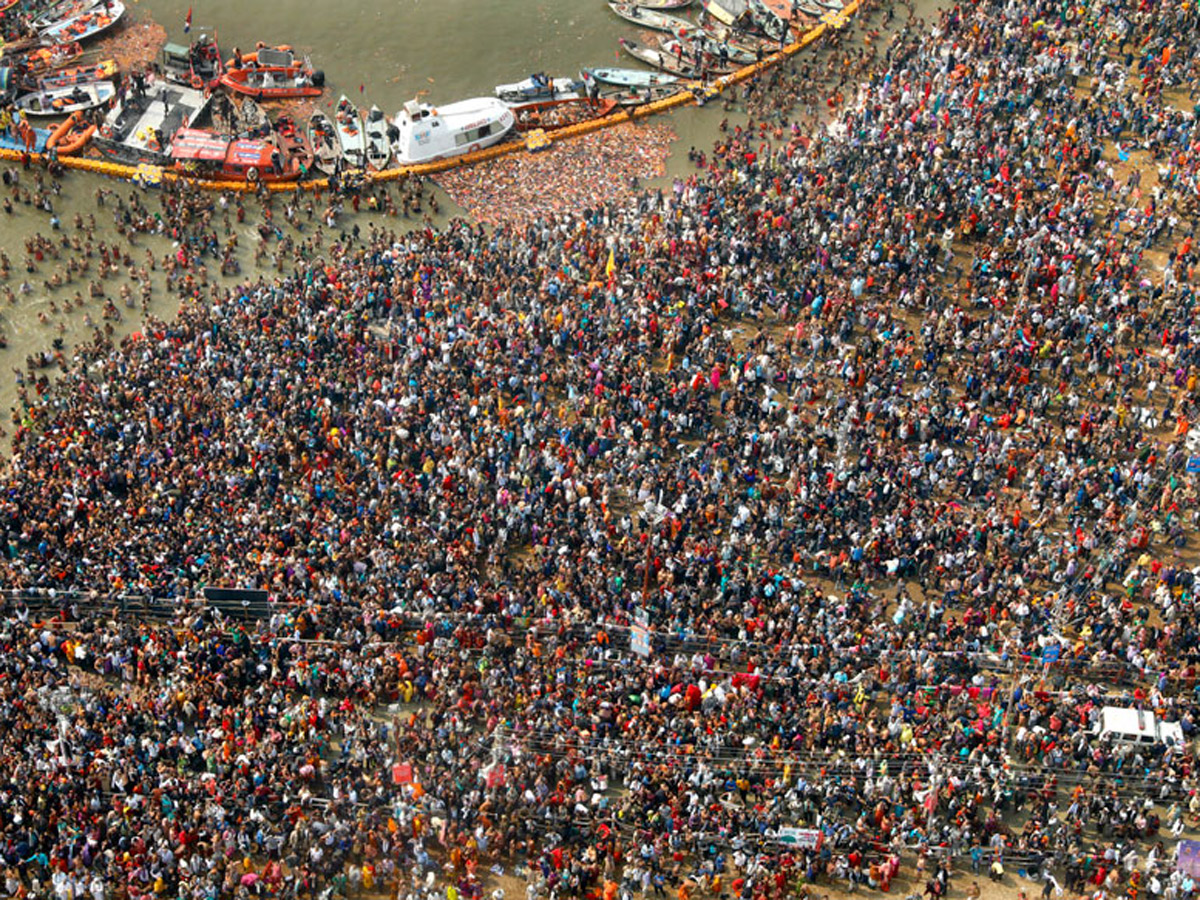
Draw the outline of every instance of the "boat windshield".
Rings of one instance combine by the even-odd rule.
[[[472,129],[459,133],[455,137],[456,145],[461,146],[481,140],[494,133],[493,123],[488,123],[478,128]]]

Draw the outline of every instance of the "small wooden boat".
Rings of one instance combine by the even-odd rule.
[[[709,55],[718,61],[721,66],[731,63],[746,65],[756,62],[759,57],[756,49],[745,46],[719,40],[715,35],[703,29],[693,27],[680,30],[674,35],[694,52],[698,51]],[[762,53],[764,57],[770,53],[764,49]]]
[[[703,8],[711,17],[724,24],[759,33],[773,41],[786,41],[790,36],[790,28],[785,22],[756,0],[702,0]]]
[[[233,129],[239,136],[254,137],[260,137],[270,132],[271,127],[268,115],[252,98],[244,97],[234,111]]]
[[[619,42],[625,51],[639,60],[669,73],[683,78],[696,79],[704,75],[717,75],[733,71],[731,67],[722,65],[716,60],[685,46],[676,39],[661,42],[657,47],[650,46],[622,38]],[[697,56],[699,56],[701,65],[697,67]]]
[[[71,19],[88,12],[100,2],[100,0],[59,0],[32,20],[31,26],[39,32],[51,27],[58,23]]]
[[[619,42],[623,50],[634,58],[671,74],[684,78],[695,78],[699,75],[690,64],[681,63],[671,54],[622,37]]]
[[[679,79],[675,76],[646,70],[610,67],[590,68],[581,70],[581,77],[586,83],[589,79],[604,84],[627,88],[641,88],[675,84]]]
[[[370,169],[377,171],[383,170],[387,165],[391,156],[391,148],[388,133],[388,123],[384,114],[377,106],[372,106],[364,121],[364,129],[367,141],[367,149],[366,154],[367,164]]]
[[[313,151],[306,135],[296,125],[295,119],[289,114],[279,115],[274,125],[275,141],[288,160],[294,160],[301,168],[302,172],[306,173],[312,169],[314,161]]]
[[[49,46],[39,47],[25,53],[24,60],[29,71],[34,74],[58,68],[68,64],[83,53],[82,45],[77,42],[69,42]]]
[[[52,73],[41,78],[39,86],[43,89],[51,89],[71,86],[87,82],[111,79],[117,74],[118,68],[116,60],[104,60],[93,64],[69,67],[57,70]]]
[[[622,107],[634,107],[668,98],[678,93],[684,89],[683,85],[678,83],[639,88],[618,88],[601,91],[599,96],[603,99],[611,100]]]
[[[316,110],[311,115],[308,122],[308,137],[314,157],[314,165],[317,170],[327,175],[335,175],[342,155],[337,129],[323,112]]]
[[[548,132],[608,115],[619,107],[615,100],[581,97],[569,103],[548,102],[540,106],[531,104],[514,111],[514,131],[525,132],[540,128]]]
[[[339,99],[334,116],[334,121],[341,150],[341,156],[348,168],[365,168],[367,161],[367,141],[359,111],[349,98],[343,94]]]
[[[16,101],[16,106],[28,116],[53,116],[66,115],[75,111],[92,109],[103,105],[112,100],[116,93],[113,83],[109,81],[98,81],[31,93],[19,97]]]
[[[43,39],[59,42],[75,41],[79,42],[94,39],[117,25],[127,10],[122,0],[102,0],[102,2],[86,12],[46,28],[41,32]]]
[[[762,5],[782,20],[790,23],[793,27],[806,24],[811,21],[817,19],[828,10],[812,0],[758,0]]]
[[[616,2],[609,1],[609,7],[616,15],[642,28],[674,34],[678,29],[687,29],[696,27],[693,23],[672,14],[630,3]]]
[[[220,84],[230,90],[260,100],[282,99],[320,96],[323,88],[317,84],[317,73],[305,67],[292,66],[288,67],[261,67],[253,69],[241,68],[228,70],[220,77]]]
[[[693,0],[642,0],[637,4],[644,9],[667,10],[674,10],[686,8],[692,4]]]
[[[542,73],[537,73],[519,82],[509,84],[497,85],[494,90],[497,98],[509,103],[537,102],[546,99],[552,99],[559,95],[577,92],[582,87],[576,80],[566,77],[550,77]]]
[[[84,112],[80,110],[73,113],[69,116],[52,131],[46,143],[47,150],[56,149],[59,156],[65,156],[77,153],[85,147],[96,131],[96,125],[88,120]]]
[[[747,60],[734,60],[732,53],[723,59],[710,42],[692,40],[682,41],[677,38],[661,38],[658,42],[659,48],[676,60],[677,65],[691,65],[694,70],[712,74],[726,74],[735,70],[735,63],[743,63]],[[752,57],[748,62],[754,62]]]
[[[755,54],[761,45],[765,56],[774,53],[779,49],[777,41],[769,41],[733,28],[709,17],[701,24],[701,31],[712,40],[726,43],[733,47]]]

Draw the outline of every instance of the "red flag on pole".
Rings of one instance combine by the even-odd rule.
[[[192,23],[192,7],[189,7],[186,18],[185,17],[184,33],[189,33]]]

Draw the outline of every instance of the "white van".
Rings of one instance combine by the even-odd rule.
[[[1144,745],[1165,744],[1176,747],[1182,747],[1184,740],[1182,728],[1177,722],[1164,722],[1157,720],[1153,713],[1132,708],[1112,707],[1107,706],[1102,708],[1098,721],[1094,727],[1093,732],[1099,740],[1108,738],[1117,743]]]

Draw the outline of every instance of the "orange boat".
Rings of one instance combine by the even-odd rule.
[[[234,92],[249,96],[257,100],[285,99],[321,96],[324,83],[324,73],[299,66],[261,66],[253,69],[240,68],[227,71],[220,77],[220,84]]]
[[[69,116],[53,130],[46,143],[47,150],[56,149],[59,156],[65,156],[75,154],[85,147],[96,131],[95,124],[87,121],[84,111],[76,111]]]
[[[260,62],[259,55],[263,54],[262,63],[268,65],[295,65],[294,51],[291,45],[278,45],[274,47],[269,47],[262,41],[257,43],[255,52],[237,55],[236,51],[225,64],[225,68],[253,67]]]
[[[231,139],[226,136],[203,130],[185,128],[176,133],[172,141],[170,155],[176,171],[185,177],[250,183],[294,181],[301,177],[302,169],[299,159],[286,157],[279,147],[269,141],[253,139]]]

